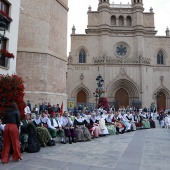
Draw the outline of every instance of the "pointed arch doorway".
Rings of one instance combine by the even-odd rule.
[[[160,97],[157,101],[157,108],[158,110],[163,109],[167,108],[166,107],[166,97],[164,93],[162,91],[160,94]]]
[[[86,103],[87,101],[86,93],[82,90],[78,92],[77,95],[77,103]]]
[[[117,111],[121,106],[127,107],[128,105],[129,107],[129,96],[126,90],[122,88],[120,88],[120,89],[116,91],[115,96],[115,100],[117,101],[117,105],[115,107]]]

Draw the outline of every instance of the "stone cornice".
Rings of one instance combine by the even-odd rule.
[[[61,3],[61,0],[55,0],[59,3],[68,11],[69,9],[66,5],[66,3],[65,5],[62,1]]]
[[[113,67],[113,66],[117,67],[121,67],[122,65],[126,65],[126,67],[135,67],[140,66],[142,65],[140,64],[131,64],[133,63],[129,64],[125,63],[115,64],[101,64],[103,63],[97,64],[89,63],[81,64],[83,63],[79,64],[73,64],[67,63],[68,69],[71,69],[73,67],[78,66],[82,67],[80,66],[85,67],[95,67],[103,65],[107,65],[109,67]],[[150,65],[144,64],[146,65],[143,64],[142,66],[146,66],[152,68],[169,68],[170,70],[170,65],[154,65],[148,64]]]

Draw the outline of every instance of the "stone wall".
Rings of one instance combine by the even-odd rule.
[[[66,69],[67,55],[67,11],[68,13],[67,5],[68,1],[66,0],[61,1],[51,0],[46,1],[44,0],[36,0],[32,1],[28,0],[21,0],[21,6],[23,9],[20,14],[19,37],[18,45],[17,68],[17,74],[21,76],[24,80],[25,90],[25,100],[29,100],[33,103],[39,103],[43,101],[51,102],[52,104],[61,103],[64,99],[65,107],[66,109],[66,75],[67,67]]]

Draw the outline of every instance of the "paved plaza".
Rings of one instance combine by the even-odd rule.
[[[23,156],[24,159],[20,162],[11,162],[4,165],[0,163],[0,170],[170,170],[170,129],[168,130],[162,129],[158,126],[156,129],[140,130],[133,132],[113,136],[101,137],[99,139],[95,139],[91,142],[78,143],[70,145],[70,144],[63,145],[58,143],[55,147],[50,147],[42,148],[39,153],[24,153]]]

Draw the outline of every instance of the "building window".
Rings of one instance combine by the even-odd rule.
[[[79,63],[86,63],[86,53],[84,49],[82,49],[79,54]]]
[[[7,65],[7,58],[5,57],[0,53],[0,66],[6,67]],[[7,43],[7,39],[3,39],[1,44],[0,45],[0,49],[6,50]]]
[[[160,50],[157,54],[157,64],[164,64],[164,55],[162,51]]]
[[[126,23],[127,21],[127,26],[131,26],[132,25],[132,21],[130,16],[129,16],[125,19],[127,19]]]
[[[9,15],[9,7],[10,5],[4,0],[0,0],[0,10],[2,10],[7,14]]]
[[[119,19],[119,26],[123,26],[124,24],[124,20],[123,16],[120,16]]]
[[[6,3],[6,0],[0,0],[0,15],[1,21],[5,22],[5,23],[7,27],[8,30],[9,26],[9,25],[12,21],[12,19],[9,15],[10,11],[9,13],[10,9],[10,5],[7,1]]]
[[[114,25],[115,27],[116,23],[116,18],[117,17],[113,16],[111,18],[111,25]]]

